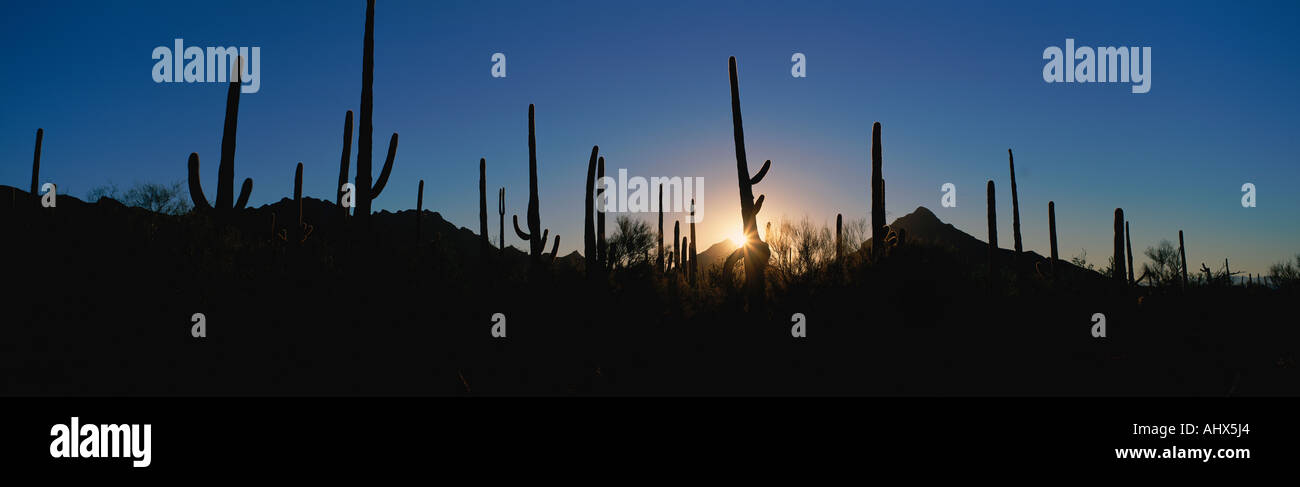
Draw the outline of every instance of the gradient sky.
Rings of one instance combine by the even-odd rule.
[[[705,177],[701,248],[740,232],[726,61],[737,56],[751,172],[769,158],[773,169],[755,192],[768,195],[760,220],[804,217],[833,225],[836,212],[851,220],[869,216],[870,124],[882,122],[890,220],[923,205],[975,237],[986,239],[984,181],[996,180],[1003,247],[1012,245],[1007,147],[1015,150],[1024,246],[1047,255],[1047,202],[1055,199],[1062,258],[1086,251],[1090,261],[1103,265],[1109,254],[1113,208],[1122,206],[1131,222],[1135,252],[1186,231],[1189,269],[1230,259],[1237,270],[1259,272],[1300,252],[1297,74],[1300,58],[1292,45],[1300,8],[1296,2],[1248,3],[1017,2],[986,6],[971,2],[900,5],[858,2],[412,2],[380,0],[376,20],[375,157],[381,162],[390,132],[402,134],[391,182],[375,206],[389,210],[415,207],[417,179],[426,179],[425,204],[457,225],[477,227],[477,159],[488,159],[489,207],[495,241],[495,187],[507,186],[507,219],[527,207],[527,104],[537,104],[542,223],[563,236],[562,254],[580,247],[586,163],[592,145],[600,144],[610,172],[626,167],[631,175]],[[1,60],[6,69],[0,126],[0,183],[27,188],[35,129],[46,129],[41,178],[78,197],[107,182],[184,181],[187,154],[200,153],[205,191],[214,198],[225,93],[222,83],[153,83],[151,51],[180,37],[191,46],[261,46],[261,91],[241,98],[236,177],[256,180],[250,204],[263,205],[291,195],[295,162],[304,162],[307,195],[333,200],[344,112],[358,108],[365,1],[19,2],[8,6],[0,22]],[[1046,84],[1042,77],[1044,47],[1063,46],[1068,36],[1081,46],[1151,46],[1153,79],[1149,94],[1131,94],[1128,84]],[[508,78],[490,78],[491,54],[506,53]],[[958,208],[940,207],[940,185],[957,184]],[[1258,208],[1240,207],[1242,183],[1258,186]],[[790,56],[806,53],[808,78],[790,77]],[[510,229],[506,243],[521,246]]]

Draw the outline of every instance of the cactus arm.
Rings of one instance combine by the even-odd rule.
[[[36,133],[36,137],[32,169],[31,194],[34,196],[38,194],[41,151],[43,138],[43,129],[39,127]]]
[[[762,205],[765,200],[765,195],[760,195],[754,203],[753,210],[753,214],[755,218],[761,209]]]
[[[513,215],[513,220],[512,220],[517,236],[521,239],[526,241],[531,240],[531,235],[520,228],[518,220],[518,215]]]
[[[349,170],[352,138],[353,120],[353,111],[347,110],[345,117],[345,124],[343,138],[343,145],[340,163],[340,171],[338,183],[336,187],[336,205],[342,206],[342,200],[344,193],[341,187],[347,183]]]
[[[771,160],[766,160],[757,174],[754,175],[750,180],[751,186],[760,183],[767,173],[770,168]]]
[[[551,256],[552,260],[558,256],[558,247],[560,243],[560,235],[556,235],[551,251]]]
[[[549,229],[544,229],[543,233],[541,237],[542,247],[544,250],[545,243],[549,238]]]
[[[241,191],[233,209],[236,210],[241,210],[245,208],[253,187],[253,180],[250,178],[246,178],[241,187]]]
[[[378,197],[386,185],[391,172],[398,144],[398,134],[394,133],[390,139],[389,147],[385,162],[381,170],[380,175],[371,192],[370,197],[372,200]]]
[[[188,183],[190,195],[196,210],[200,212],[210,212],[212,208],[203,192],[199,172],[199,157],[197,153],[191,153],[188,160]]]

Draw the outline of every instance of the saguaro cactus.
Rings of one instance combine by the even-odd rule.
[[[662,183],[659,187],[658,212],[658,249],[656,263],[656,269],[661,272],[664,270],[664,247],[663,208],[663,186]]]
[[[729,63],[729,71],[734,138],[739,192],[743,226],[747,242],[743,244],[746,294],[751,309],[762,306],[765,296],[765,273],[770,255],[769,245],[759,238],[757,227],[757,214],[761,209],[765,196],[761,195],[755,200],[753,193],[753,186],[760,183],[770,168],[770,160],[765,161],[758,173],[751,176],[748,168],[744,137],[738,82],[736,59],[730,56]]]
[[[499,200],[498,204],[499,222],[499,233],[500,255],[504,256],[504,238],[505,234],[504,229],[505,201],[505,188],[501,187],[499,190]]]
[[[842,264],[842,251],[843,247],[842,236],[842,214],[837,214],[835,236],[835,261],[837,265]]]
[[[874,262],[884,255],[884,242],[886,235],[884,185],[882,170],[883,159],[882,155],[881,126],[880,122],[874,122],[872,129],[872,139],[871,156],[872,160],[871,183],[871,190],[872,258]]]
[[[343,206],[344,192],[343,187],[347,183],[349,174],[350,158],[352,147],[353,117],[353,112],[348,110],[345,116],[345,120],[343,136],[343,142],[339,176],[336,191],[336,204],[341,210],[343,217],[347,217],[349,209]]]
[[[294,183],[294,201],[298,216],[297,224],[301,227],[304,222],[303,213],[302,187],[303,163],[299,162],[296,167]]]
[[[673,263],[678,269],[681,269],[681,264],[682,249],[678,243],[682,238],[680,234],[680,221],[674,221],[673,255],[677,257]]]
[[[481,158],[479,168],[479,200],[480,212],[479,216],[480,226],[480,255],[486,260],[491,248],[488,226],[488,215],[486,203],[486,163],[485,158]]]
[[[1051,268],[1054,275],[1056,272],[1056,265],[1058,258],[1058,254],[1055,213],[1053,201],[1049,201],[1048,207],[1049,219],[1049,238],[1050,246]]]
[[[1017,255],[1022,252],[1022,244],[1020,226],[1020,221],[1018,207],[1018,194],[1014,166],[1014,160],[1011,149],[1008,149],[1008,153],[1010,170],[1012,199],[1013,207],[1013,231],[1014,249]]]
[[[691,200],[690,221],[690,236],[689,253],[688,274],[691,285],[694,286],[696,281],[698,271],[697,254],[697,245],[695,229],[696,225],[695,218],[695,201],[693,197]]]
[[[418,246],[422,241],[422,231],[423,209],[422,200],[423,202],[424,182],[421,178],[418,183],[417,198],[416,225],[416,242]]]
[[[534,105],[530,103],[528,114],[528,124],[529,134],[528,138],[529,156],[529,200],[527,214],[527,223],[529,231],[525,232],[519,225],[517,214],[513,216],[513,225],[518,237],[529,242],[530,255],[531,261],[530,269],[534,277],[555,258],[560,239],[557,234],[549,259],[544,256],[545,244],[549,236],[549,229],[543,230],[540,221],[538,186]]]
[[[32,176],[30,193],[35,198],[38,194],[40,185],[39,181],[40,163],[43,139],[43,128],[37,128],[32,169]]]
[[[1187,270],[1186,257],[1184,245],[1184,238],[1183,231],[1179,229],[1179,252],[1181,264],[1181,285],[1185,288],[1187,284]]]
[[[690,243],[688,237],[684,236],[681,239],[682,245],[681,243],[682,254],[679,260],[679,265],[682,269],[682,271],[689,279],[689,259],[686,254]]]
[[[188,162],[188,183],[190,194],[196,210],[200,212],[224,216],[244,208],[251,192],[253,184],[251,178],[244,180],[238,199],[233,199],[234,161],[236,142],[238,111],[242,78],[242,67],[243,57],[236,60],[228,90],[226,109],[221,148],[221,156],[218,169],[218,186],[215,204],[210,205],[203,192],[199,172],[199,158],[197,153],[191,153]]]
[[[603,183],[597,189],[597,254],[598,266],[603,269],[609,269],[609,264],[607,257],[607,244],[605,235],[606,212],[604,195],[606,190]],[[598,158],[598,181],[603,181],[605,176],[605,160],[603,156]]]
[[[998,244],[996,214],[995,191],[994,181],[990,180],[987,183],[987,214],[989,239],[988,246],[988,259],[990,278],[994,278],[997,268],[997,258]]]
[[[584,197],[584,258],[587,272],[589,276],[594,276],[597,268],[598,258],[596,247],[597,243],[595,232],[595,186],[599,147],[593,146],[588,165]],[[659,217],[662,223],[662,212]]]
[[[373,106],[374,42],[374,14],[375,0],[368,0],[367,5],[366,20],[364,34],[362,87],[360,106],[360,122],[358,138],[357,173],[355,181],[356,189],[356,207],[353,214],[362,224],[368,224],[370,216],[372,201],[381,194],[390,175],[398,144],[398,134],[394,132],[390,139],[387,156],[378,180],[372,186]]]
[[[1125,261],[1124,238],[1124,216],[1122,208],[1116,208],[1114,214],[1113,251],[1113,256],[1112,277],[1116,280],[1122,283],[1126,280]]]
[[[1126,221],[1125,224],[1125,241],[1127,265],[1127,276],[1129,285],[1132,286],[1136,283],[1134,281],[1133,254],[1131,244],[1130,223]]]

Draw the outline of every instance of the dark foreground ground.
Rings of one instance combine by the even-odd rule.
[[[95,205],[64,197],[54,211],[0,203],[4,290],[0,305],[0,393],[7,395],[731,395],[1148,395],[1243,396],[1300,394],[1295,355],[1300,339],[1293,292],[1257,288],[1127,289],[1076,269],[1052,279],[1023,264],[990,280],[984,263],[917,242],[876,264],[856,262],[840,273],[770,290],[765,310],[746,311],[738,287],[721,285],[716,269],[702,276],[696,290],[643,268],[620,271],[595,285],[584,279],[579,258],[561,257],[547,276],[529,279],[518,250],[482,259],[473,234],[425,211],[417,241],[414,212],[376,214],[371,231],[354,229],[331,204],[310,200],[305,211],[314,231],[298,245],[286,202],[245,212],[225,226],[200,215],[162,216],[103,200]],[[1092,315],[1106,313],[1108,339],[1091,338]],[[807,316],[808,338],[790,337],[793,313]],[[493,313],[506,314],[507,339],[490,336]],[[206,314],[207,338],[191,338],[192,314]]]

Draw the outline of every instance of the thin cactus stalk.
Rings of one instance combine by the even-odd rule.
[[[994,181],[990,180],[987,183],[987,209],[988,231],[989,238],[988,247],[988,260],[990,279],[994,279],[998,270],[997,261],[998,243],[996,215],[995,186]]]
[[[599,147],[593,146],[587,169],[584,197],[584,259],[588,276],[595,276],[598,262],[596,247],[597,243],[595,225],[595,186]]]
[[[203,192],[199,172],[200,166],[198,153],[191,153],[188,162],[188,184],[191,198],[197,211],[222,216],[226,216],[245,207],[253,186],[252,178],[244,179],[238,199],[233,201],[234,159],[236,144],[238,112],[242,79],[242,56],[236,61],[228,88],[226,109],[221,148],[221,155],[218,170],[218,189],[215,204],[210,204]]]
[[[504,242],[505,234],[504,227],[505,205],[505,188],[501,187],[499,190],[499,200],[498,204],[499,222],[499,251],[500,255],[504,256],[504,249],[505,247]]]
[[[1184,238],[1183,231],[1179,229],[1179,251],[1181,266],[1181,287],[1186,288],[1188,279],[1187,276],[1187,272],[1186,255],[1184,245]]]
[[[1125,240],[1127,264],[1127,274],[1129,285],[1132,286],[1135,284],[1134,277],[1133,254],[1131,244],[1130,223],[1126,221],[1125,224]]]
[[[681,239],[681,244],[682,254],[679,260],[679,265],[682,269],[683,274],[688,278],[689,278],[690,265],[689,258],[687,254],[687,250],[690,243],[688,237],[684,236]]]
[[[1049,219],[1049,237],[1050,247],[1051,269],[1054,276],[1056,272],[1056,266],[1058,259],[1058,251],[1055,214],[1053,201],[1049,201],[1048,207]]]
[[[343,207],[344,192],[343,187],[347,182],[349,174],[350,159],[352,148],[353,116],[353,112],[348,110],[345,116],[345,120],[338,182],[336,188],[336,205],[340,208],[343,217],[347,217],[350,209]]]
[[[1112,278],[1120,282],[1124,282],[1126,278],[1124,240],[1124,214],[1122,208],[1116,208],[1114,214],[1113,251],[1113,259]]]
[[[836,265],[842,265],[842,251],[843,247],[842,236],[842,214],[837,214],[836,220],[835,241],[835,259]]]
[[[729,71],[733,125],[733,134],[737,164],[736,164],[742,220],[746,241],[743,245],[746,295],[751,309],[761,308],[765,298],[765,275],[770,253],[769,245],[759,238],[757,227],[757,215],[761,209],[765,196],[761,195],[754,199],[753,186],[760,183],[770,168],[771,160],[765,161],[758,173],[750,176],[745,146],[736,61],[735,57],[729,57]]]
[[[693,197],[691,200],[690,223],[690,235],[689,254],[688,273],[690,285],[694,286],[696,282],[698,272],[696,231],[695,212],[695,201]]]
[[[1023,252],[1022,244],[1018,206],[1018,193],[1014,165],[1014,160],[1011,149],[1008,149],[1008,154],[1010,170],[1013,213],[1013,220],[1012,224],[1013,230],[1014,249],[1017,255]]]
[[[304,223],[303,214],[302,187],[303,167],[303,162],[298,162],[296,168],[294,182],[294,204],[297,210],[298,216],[298,225],[300,226]]]
[[[416,242],[418,246],[423,240],[422,234],[423,204],[424,181],[421,179],[418,184],[417,195],[416,224]]]
[[[886,235],[884,185],[882,170],[883,160],[881,137],[881,126],[880,122],[874,122],[872,128],[871,165],[871,194],[872,258],[874,262],[882,257],[884,252],[884,242]]]
[[[530,258],[530,271],[533,277],[538,277],[540,273],[556,256],[560,239],[559,235],[556,236],[555,243],[549,258],[545,255],[545,245],[549,238],[549,229],[541,229],[538,188],[535,121],[535,106],[530,103],[528,114],[529,181],[529,200],[527,214],[527,220],[528,232],[520,228],[517,214],[513,216],[513,225],[518,237],[529,242]]]
[[[38,195],[39,185],[40,161],[41,157],[43,140],[43,128],[37,128],[32,168],[31,190],[30,191],[33,197]]]
[[[682,253],[682,249],[680,248],[678,243],[681,238],[680,231],[680,221],[674,221],[673,254],[676,260],[672,263],[679,269],[681,268],[680,261]]]
[[[606,212],[604,205],[605,200],[604,196],[606,189],[602,182],[599,186],[596,193],[598,202],[597,207],[597,245],[596,250],[598,267],[604,269],[610,268],[607,261],[607,244],[605,236]],[[605,161],[604,157],[598,157],[598,171],[597,175],[598,181],[603,181],[605,176]]]
[[[658,214],[658,249],[656,263],[656,269],[661,272],[664,270],[664,240],[663,217],[663,185],[659,185]]]
[[[480,254],[485,261],[489,254],[492,246],[490,240],[488,226],[488,215],[486,203],[486,162],[485,158],[481,158],[479,168],[479,202],[480,210],[479,214],[480,232]]]
[[[398,134],[394,133],[390,139],[387,156],[377,181],[372,185],[373,113],[374,38],[374,0],[368,0],[364,34],[362,87],[360,106],[360,119],[359,123],[356,185],[356,206],[353,214],[363,224],[368,224],[373,200],[379,197],[389,178],[398,144]]]

